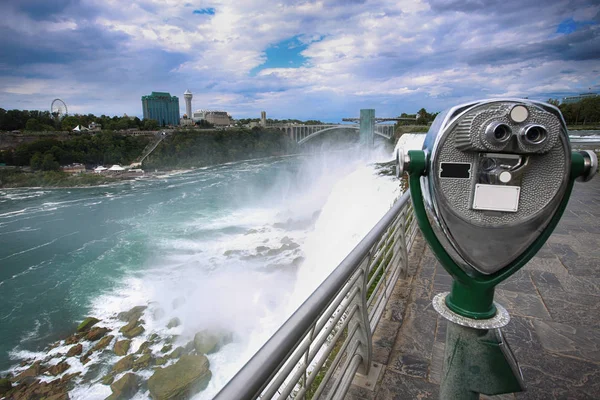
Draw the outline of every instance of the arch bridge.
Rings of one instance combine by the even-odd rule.
[[[271,126],[274,128],[285,132],[290,138],[300,145],[322,134],[336,130],[345,129],[352,129],[360,132],[360,126],[357,124],[325,124],[321,125],[297,125]],[[376,125],[373,133],[387,139],[391,139],[394,134],[394,125],[386,124],[379,125]]]
[[[370,147],[374,146],[374,140],[375,134],[388,140],[393,137],[395,129],[395,125],[391,124],[382,124],[382,122],[395,122],[401,120],[409,120],[414,121],[414,119],[406,118],[375,118],[375,109],[360,109],[360,118],[344,118],[343,121],[355,123],[349,124],[332,124],[310,125],[271,125],[272,128],[280,130],[286,133],[292,140],[301,145],[324,133],[342,129],[351,129],[359,131],[361,144]]]

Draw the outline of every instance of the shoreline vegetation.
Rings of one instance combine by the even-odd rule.
[[[148,137],[130,136],[106,132],[94,134],[77,134],[60,140],[47,136],[29,143],[21,143],[12,148],[0,151],[0,178],[0,188],[51,187],[82,187],[109,184],[135,179],[148,179],[160,172],[184,169],[190,169],[226,163],[268,157],[298,154],[298,146],[282,132],[277,130],[254,129],[176,131],[165,138],[142,164],[142,170],[151,171],[143,174],[113,173],[93,173],[92,169],[99,165],[109,166],[114,164],[127,165],[139,159],[150,142]],[[86,172],[74,174],[61,172],[61,165],[67,165],[81,162],[86,168]]]
[[[268,157],[298,154],[300,150],[297,144],[281,131],[272,129],[255,128],[251,129],[241,128],[226,130],[205,129],[199,130],[178,130],[167,136],[142,164],[142,170],[149,171],[142,175],[94,173],[90,170],[99,165],[128,165],[141,157],[144,150],[151,142],[151,136],[134,136],[106,131],[97,132],[93,134],[72,134],[40,135],[38,139],[28,143],[15,143],[15,147],[0,149],[0,188],[64,188],[97,186],[117,183],[135,179],[152,179],[157,173],[185,169],[191,169],[234,162]],[[396,129],[396,138],[405,133],[427,133],[429,125],[398,125]],[[62,172],[60,166],[79,162],[87,167],[87,172],[76,174]],[[594,125],[575,125],[567,127],[571,131],[600,129]]]

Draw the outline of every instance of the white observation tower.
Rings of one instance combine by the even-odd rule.
[[[191,119],[192,117],[192,102],[193,94],[188,90],[185,91],[184,96],[185,101],[186,105],[186,113],[187,117]]]

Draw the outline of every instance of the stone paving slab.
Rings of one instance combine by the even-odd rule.
[[[600,177],[584,184],[576,183],[569,205],[559,225],[544,247],[524,268],[498,287],[495,299],[510,312],[511,322],[502,331],[520,363],[527,388],[527,392],[497,396],[481,396],[482,399],[600,399]],[[374,360],[384,366],[374,390],[352,386],[346,398],[366,400],[381,399],[438,399],[444,352],[447,322],[432,309],[431,301],[435,294],[449,290],[452,280],[419,236],[411,252],[408,276],[397,283],[392,298],[374,335]]]

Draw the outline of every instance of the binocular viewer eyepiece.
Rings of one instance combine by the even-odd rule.
[[[572,153],[566,125],[559,110],[551,105],[525,99],[500,99],[478,101],[454,107],[439,114],[428,132],[423,147],[426,164],[420,174],[420,186],[429,220],[438,240],[450,257],[469,275],[492,275],[509,266],[532,245],[549,224],[563,203],[568,200],[573,172],[582,180],[590,180],[597,168],[597,158],[593,152]],[[397,172],[399,176],[410,167],[411,161],[408,153],[398,148],[396,154]],[[574,169],[574,160],[578,166]]]

